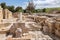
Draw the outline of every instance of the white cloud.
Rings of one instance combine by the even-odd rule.
[[[43,0],[45,1],[39,0],[34,0],[35,5],[36,4],[41,4],[48,3],[52,3],[56,0]]]
[[[36,5],[36,8],[46,8],[49,7],[47,8],[52,7],[60,7],[60,0],[33,0],[35,5]]]
[[[33,0],[34,4],[36,5],[36,9],[43,8],[51,8],[56,7],[60,7],[60,0]],[[24,2],[22,5],[23,9],[25,9],[27,7],[28,3],[29,2]]]

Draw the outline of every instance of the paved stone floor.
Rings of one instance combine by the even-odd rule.
[[[0,34],[0,40],[6,40],[6,34]]]

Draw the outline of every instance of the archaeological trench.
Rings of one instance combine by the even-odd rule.
[[[50,40],[60,40],[60,15],[59,14],[36,14],[36,15],[32,14],[31,16],[30,14],[22,14],[22,17],[20,13],[20,17],[16,19],[15,21],[17,21],[12,23],[0,24],[0,25],[4,26],[2,28],[4,28],[4,29],[0,30],[0,34],[1,36],[0,37],[3,37],[4,36],[4,37],[6,37],[6,40],[41,40],[41,38],[46,38],[46,40],[49,40],[50,37]],[[10,27],[4,27],[10,25]],[[6,36],[4,36],[5,34]],[[5,40],[2,38],[3,40]],[[18,14],[19,15],[19,14]],[[13,19],[12,19],[13,20]],[[22,19],[22,20],[21,20]],[[6,28],[6,29],[5,28]],[[5,29],[5,30],[4,29]],[[2,36],[3,35],[3,36]],[[40,38],[40,39],[39,39]]]
[[[16,39],[17,40],[16,38],[22,38],[20,40],[24,39],[24,35],[22,34],[27,33],[28,35],[29,31],[32,31],[35,32],[35,31],[41,31],[44,35],[49,35],[52,38],[52,40],[60,40],[60,17],[59,14],[43,14],[43,15],[36,15],[37,16],[29,15],[29,14],[23,14],[24,15],[23,20],[25,20],[25,22],[22,22],[22,23],[18,22],[17,23],[13,23],[13,25],[11,26],[11,28],[6,32],[6,36],[8,37],[9,35],[12,35],[12,37],[10,36],[10,38],[7,38],[7,40],[13,40],[12,38],[15,38],[14,40]],[[25,39],[25,40],[27,39],[30,40],[30,37],[32,37],[33,36],[34,37],[34,35],[31,34],[30,37],[29,36],[27,36],[28,38]],[[22,29],[19,31],[19,29]],[[27,25],[29,25],[27,26]],[[29,26],[29,27],[28,26]],[[42,35],[42,34],[41,35]],[[31,36],[32,35],[32,36]],[[25,36],[26,37],[26,36]],[[47,37],[48,38],[48,37]],[[19,39],[18,40],[19,40]],[[37,40],[38,40],[38,39]]]

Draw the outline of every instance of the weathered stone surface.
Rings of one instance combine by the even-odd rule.
[[[56,29],[60,30],[60,22],[56,22],[55,25]]]
[[[55,25],[55,34],[60,37],[60,22],[56,22]]]
[[[2,18],[7,19],[11,19],[12,17],[12,12],[7,9],[4,9],[4,17]]]
[[[46,20],[48,18],[45,16],[39,16],[35,18],[35,21],[39,23],[40,21],[40,23]]]
[[[0,5],[0,23],[3,18],[3,7],[2,9]]]
[[[17,36],[22,35],[19,33],[23,33],[22,34],[28,32],[28,30],[25,26],[25,23],[14,23],[12,27],[11,27],[9,31],[10,33],[8,34],[11,34],[15,36],[15,37],[19,37]],[[22,29],[22,32],[16,29],[18,28]]]
[[[49,32],[49,30],[48,26],[43,26],[43,32],[46,34],[50,33]]]
[[[60,16],[58,16],[57,18],[56,16],[56,21],[59,21],[60,23]]]
[[[60,30],[55,30],[55,34],[60,37]]]
[[[55,25],[55,20],[54,20],[50,18],[48,18],[45,22],[48,27],[49,33],[54,33]]]

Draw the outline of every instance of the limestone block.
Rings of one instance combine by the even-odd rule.
[[[54,32],[55,27],[55,23],[51,22],[53,23],[48,23],[48,26],[50,31],[48,32],[52,32],[50,33]]]
[[[39,19],[39,21],[45,21],[47,17],[45,16],[40,16]]]
[[[4,9],[4,19],[8,19],[12,18],[12,12],[7,9]]]
[[[16,37],[21,37],[21,32],[18,30],[16,30],[15,33],[16,33]]]
[[[31,40],[35,40],[35,38],[31,38]]]
[[[44,33],[49,33],[49,29],[48,26],[43,26],[43,29]]]
[[[8,18],[8,9],[4,9],[4,16],[3,14],[5,20],[6,19]]]
[[[47,35],[45,35],[43,36],[47,39],[45,40],[54,40],[52,38]]]
[[[54,20],[50,18],[48,18],[45,22],[47,25],[49,29],[49,33],[54,33],[55,25],[55,20]]]
[[[3,18],[3,9],[1,7],[0,5],[0,23]]]
[[[8,40],[13,40],[12,37],[12,35],[10,35],[5,39]]]
[[[39,23],[42,21],[44,21],[48,18],[45,16],[39,16],[35,18],[35,21]]]
[[[59,21],[60,21],[60,16],[56,17],[56,20]]]
[[[8,19],[12,19],[12,12],[10,11],[8,11]]]
[[[56,22],[55,25],[55,26],[59,31],[60,29],[60,22]]]
[[[29,30],[25,27],[25,23],[14,23],[12,27],[11,27],[9,31],[10,31],[10,35],[11,34],[16,36],[17,34],[17,36],[21,35],[20,33],[24,34],[22,33],[27,33],[28,31]],[[16,31],[17,29],[18,28],[22,29],[22,32]],[[16,34],[16,35],[15,35],[15,34]],[[18,34],[19,34],[19,35],[18,35]]]
[[[55,30],[55,34],[60,37],[60,30]]]

